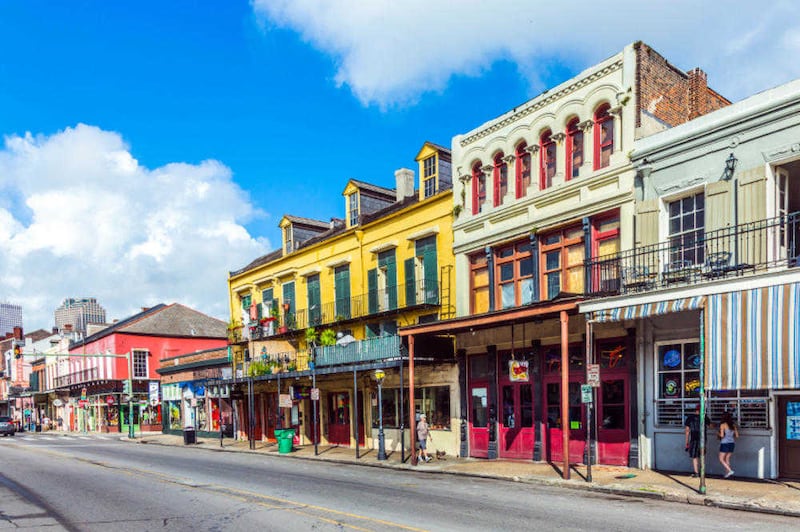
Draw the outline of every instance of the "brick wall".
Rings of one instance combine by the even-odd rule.
[[[706,74],[701,69],[696,68],[686,73],[672,65],[663,57],[644,43],[638,42],[635,46],[637,56],[636,60],[637,68],[636,74],[637,88],[637,127],[641,126],[643,113],[652,117],[667,126],[672,127],[730,104],[730,102],[708,86]]]

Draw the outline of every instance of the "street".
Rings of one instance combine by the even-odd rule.
[[[519,529],[622,530],[681,529],[690,525],[693,530],[750,529],[769,527],[774,530],[796,529],[799,523],[793,518],[709,508],[650,500],[594,494],[559,488],[456,476],[396,471],[240,453],[219,453],[202,449],[133,444],[110,435],[55,436],[28,433],[0,439],[0,456],[3,464],[0,475],[0,528],[72,530],[242,530],[394,530],[498,530]]]

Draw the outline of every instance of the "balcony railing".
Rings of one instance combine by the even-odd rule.
[[[54,384],[56,388],[82,383],[99,379],[99,368],[93,367],[94,368],[89,368],[66,375],[55,377]]]
[[[303,330],[309,327],[318,327],[388,312],[427,306],[439,306],[441,297],[439,280],[431,279],[417,281],[413,283],[402,283],[356,296],[340,299],[314,307],[301,309],[291,312],[281,309],[278,317],[265,319],[264,323],[254,322],[242,329],[240,335],[234,338],[233,343],[244,340],[259,340],[292,331]]]
[[[258,377],[258,376],[307,371],[310,369],[309,363],[310,359],[308,352],[298,351],[291,351],[281,353],[267,354],[255,357],[244,364],[244,376]]]
[[[323,346],[315,348],[315,362],[317,367],[322,367],[393,359],[403,356],[403,347],[400,337],[395,335],[374,338],[351,342],[344,345]]]
[[[699,231],[672,238],[668,241],[597,258],[587,263],[587,270],[592,280],[588,295],[608,295],[641,292],[745,275],[760,272],[800,266],[800,211],[788,215],[707,232]]]

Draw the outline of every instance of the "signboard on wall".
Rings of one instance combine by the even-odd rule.
[[[290,394],[280,394],[279,397],[279,407],[282,408],[291,408],[292,406],[292,398]]]
[[[587,364],[587,384],[592,387],[596,388],[600,386],[600,364]]]
[[[151,381],[148,383],[149,387],[149,398],[151,403],[157,404],[159,399],[159,383],[156,381]]]
[[[509,363],[509,380],[513,382],[527,382],[530,380],[529,375],[529,362],[525,360],[511,360]]]

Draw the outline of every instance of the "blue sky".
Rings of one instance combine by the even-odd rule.
[[[641,38],[681,68],[703,67],[709,74],[709,84],[734,100],[799,76],[800,29],[790,2],[769,2],[758,6],[736,1],[724,12],[683,0],[651,4],[622,0],[610,11],[582,1],[557,5],[532,1],[336,0],[231,0],[223,2],[62,2],[6,1],[0,5],[0,135],[0,245],[15,252],[0,257],[0,301],[23,303],[26,329],[51,326],[53,309],[67,296],[97,296],[113,318],[122,318],[144,305],[178,301],[226,319],[226,274],[274,247],[279,240],[276,224],[284,212],[321,219],[344,216],[341,192],[350,177],[392,187],[394,169],[413,166],[415,154],[425,139],[449,146],[452,136],[474,128]]]

